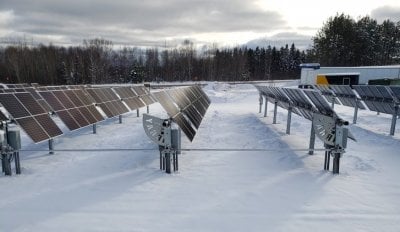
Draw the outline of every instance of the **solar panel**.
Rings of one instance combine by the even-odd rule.
[[[196,133],[196,132],[193,128],[189,123],[188,120],[186,120],[182,114],[178,114],[174,117],[172,118],[174,122],[176,122],[180,128],[181,128],[184,133],[188,138],[191,141],[193,141],[194,137]]]
[[[113,91],[111,88],[89,88],[87,89],[86,89],[90,96],[92,96],[98,106],[101,108],[108,118],[114,117],[125,113],[129,112],[129,109],[123,104],[119,98]]]
[[[343,105],[351,107],[356,107],[356,105],[357,105],[359,109],[365,109],[365,107],[360,103],[362,102],[356,101],[357,97],[353,91],[350,86],[344,85],[330,85],[331,88],[335,94],[339,99]]]
[[[324,85],[314,85],[314,88],[318,90],[319,90],[329,103],[332,103],[334,101],[335,104],[340,104],[340,103],[337,99],[335,93],[328,87],[330,86]]]
[[[39,93],[49,104],[53,110],[60,118],[68,128],[70,130],[75,130],[98,122],[105,119],[101,115],[95,108],[83,91],[84,90],[77,89],[73,90],[62,90],[40,91]]]
[[[26,92],[27,93],[16,93],[14,94],[18,99],[25,107],[31,115],[43,114],[47,113],[42,107],[33,97],[31,94]]]
[[[392,95],[389,91],[389,89],[384,86],[373,86],[359,85],[355,85],[354,88],[365,103],[371,111],[381,112],[384,113],[389,114],[393,114],[395,110],[394,108],[395,102],[395,100]]]
[[[320,113],[327,116],[333,116],[334,114],[334,112],[328,103],[322,96],[319,92],[310,90],[305,90],[304,92],[309,98],[317,109],[318,109],[319,113]]]
[[[0,102],[11,115],[14,118],[19,118],[28,117],[31,115],[30,114],[25,108],[22,104],[13,93],[1,93],[0,96]]]
[[[178,114],[180,111],[174,104],[172,100],[166,92],[162,91],[158,92],[152,94],[157,98],[157,100],[162,106],[166,111],[169,116],[172,117]]]
[[[39,124],[43,127],[49,136],[50,138],[55,137],[62,134],[62,132],[61,130],[49,116],[50,115],[44,114],[35,116],[34,117]]]
[[[35,143],[50,139],[50,138],[43,129],[37,121],[32,117],[25,117],[27,118],[22,118],[16,119],[16,121],[30,137]]]
[[[62,132],[50,117],[46,111],[42,107],[34,98],[31,93],[25,92],[15,92],[17,93],[0,94],[0,101],[6,109],[21,127],[35,143],[50,139],[57,136],[62,134]]]

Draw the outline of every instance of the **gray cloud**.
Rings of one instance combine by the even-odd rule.
[[[154,0],[150,1],[136,0],[99,0],[95,1],[87,0],[71,0],[67,1],[41,0],[30,1],[26,0],[2,0],[0,4],[0,11],[12,11],[14,15],[14,20],[5,26],[13,30],[15,34],[22,34],[34,37],[59,36],[66,42],[72,42],[93,37],[102,37],[112,40],[117,43],[126,43],[143,45],[147,43],[152,44],[162,41],[169,37],[191,37],[198,33],[259,32],[268,32],[286,26],[282,17],[278,12],[262,10],[255,4],[255,0],[246,1],[238,0],[206,0],[198,1],[176,0]]]
[[[251,48],[254,48],[258,46],[261,47],[265,47],[270,45],[271,47],[275,46],[275,47],[279,48],[288,44],[289,46],[293,43],[294,43],[297,49],[304,50],[311,47],[312,43],[311,36],[305,35],[299,33],[293,32],[281,32],[283,33],[278,33],[268,37],[259,38],[254,40],[249,41],[246,45]]]
[[[385,6],[374,9],[371,13],[371,17],[377,20],[379,21],[377,22],[383,22],[383,21],[388,19],[394,22],[399,22],[400,20],[400,7],[388,6]]]

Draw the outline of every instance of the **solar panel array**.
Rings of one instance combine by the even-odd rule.
[[[102,116],[85,94],[82,90],[74,89],[76,90],[57,90],[39,91],[39,93],[51,107],[52,111],[56,113],[63,122],[68,128],[70,130],[74,130],[105,120]]]
[[[363,85],[353,85],[354,88],[360,97],[371,111],[380,112],[388,114],[392,114],[395,113],[395,109],[396,103],[395,95],[390,88],[385,86]]]
[[[53,138],[62,134],[62,132],[58,126],[54,122],[50,117],[48,113],[34,98],[31,93],[27,92],[16,92],[14,93],[0,93],[0,102],[8,112],[27,134],[35,143],[39,142]]]
[[[261,93],[266,96],[269,101],[273,103],[277,101],[278,105],[287,110],[289,106],[293,107],[293,112],[309,120],[312,120],[314,111],[323,115],[330,116],[336,116],[336,114],[329,104],[319,91],[288,88],[284,88],[268,86],[256,86]]]
[[[350,86],[346,85],[329,85],[330,88],[343,105],[351,107],[356,107],[356,105],[357,105],[359,109],[365,109],[364,105],[359,101],[357,101],[357,97],[355,93]]]
[[[128,108],[123,104],[121,100],[113,91],[111,87],[108,87],[104,88],[86,88],[87,93],[92,97],[95,102],[97,106],[99,106],[106,115],[109,119],[110,118],[129,112]]]
[[[154,96],[161,105],[166,111],[170,118],[179,126],[190,141],[192,141],[209,106],[211,102],[209,98],[199,86],[192,86],[180,88],[167,90],[153,93]]]

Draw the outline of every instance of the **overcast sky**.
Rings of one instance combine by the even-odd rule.
[[[270,43],[280,46],[280,41],[287,43],[294,42],[302,46],[312,43],[310,39],[330,16],[334,16],[337,12],[348,14],[356,19],[361,16],[368,15],[380,21],[388,19],[396,22],[400,20],[400,0],[301,0],[156,0],[17,0],[0,0],[0,39],[3,43],[15,38],[26,38],[37,43],[50,43],[61,45],[82,44],[83,39],[102,38],[110,40],[115,44],[139,46],[173,46],[185,39],[189,39],[199,45],[215,43],[220,46],[245,44],[249,41]]]

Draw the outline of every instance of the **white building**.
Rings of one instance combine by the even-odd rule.
[[[400,79],[400,65],[382,66],[371,66],[349,67],[322,67],[317,63],[311,63],[307,64],[300,64],[301,72],[301,85],[328,84],[352,85],[357,84],[368,84],[368,80],[385,79]]]

